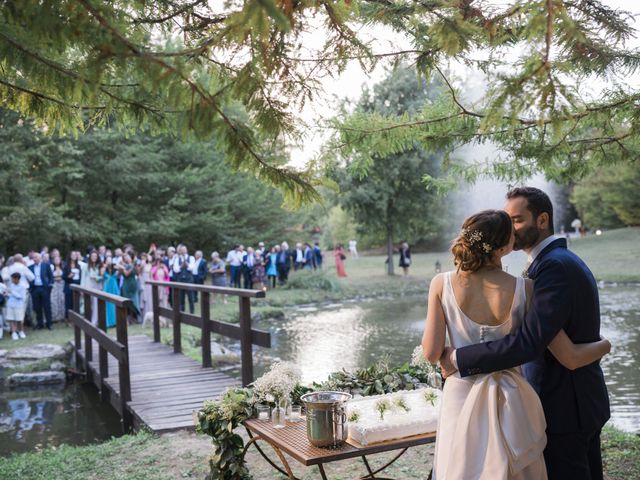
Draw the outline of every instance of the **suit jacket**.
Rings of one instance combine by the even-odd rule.
[[[49,263],[40,262],[40,273],[42,284],[42,286],[49,288],[53,286],[54,281],[51,266]],[[35,264],[28,267],[31,272],[35,274]],[[30,286],[33,287],[35,286],[35,278],[30,282]]]
[[[460,348],[456,352],[458,365],[461,376],[492,372],[522,365],[525,376],[540,396],[547,423],[547,431],[551,433],[592,432],[602,427],[610,417],[608,394],[599,361],[573,371],[567,369],[560,364],[546,347],[562,328],[574,343],[585,343],[599,340],[600,322],[599,299],[597,285],[592,273],[580,258],[568,250],[565,239],[557,239],[540,252],[528,270],[528,276],[534,280],[534,292],[530,307],[522,323],[513,330],[511,334],[499,340]]]
[[[197,274],[195,277],[196,282],[204,282],[207,276],[208,271],[207,268],[207,264],[206,260],[203,258],[201,258],[197,268]]]

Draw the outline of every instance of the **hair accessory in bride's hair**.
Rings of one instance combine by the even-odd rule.
[[[469,242],[472,246],[478,243],[482,250],[486,253],[490,253],[493,249],[489,243],[485,242],[481,242],[483,237],[482,232],[478,230],[471,230],[463,228],[460,234],[465,237]]]
[[[461,235],[465,237],[469,242],[472,245],[482,240],[482,234],[483,233],[478,230],[471,230],[464,228],[461,231]]]

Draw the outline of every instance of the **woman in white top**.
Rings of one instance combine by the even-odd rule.
[[[447,378],[443,391],[434,462],[434,480],[524,479],[538,480],[547,478],[543,455],[546,442],[544,413],[538,396],[517,368],[462,378],[457,373]],[[457,270],[434,276],[429,290],[428,311],[422,346],[428,360],[435,364],[443,353],[446,333],[453,348],[498,339],[508,334],[523,320],[533,287],[532,281],[514,277],[502,271],[501,259],[513,250],[514,234],[510,217],[503,211],[487,210],[465,219],[461,233],[453,242],[452,251]],[[566,368],[573,369],[589,364],[610,351],[610,343],[605,340],[588,344],[574,345],[564,331],[560,331],[548,347],[551,352]]]

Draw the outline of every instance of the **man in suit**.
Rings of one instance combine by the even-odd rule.
[[[506,211],[511,216],[515,231],[515,250],[521,249],[529,255],[528,277],[534,280],[534,293],[524,321],[509,335],[500,340],[468,346],[456,350],[446,349],[441,361],[446,376],[458,369],[462,377],[496,371],[523,365],[523,372],[540,397],[547,423],[547,445],[544,453],[549,480],[577,479],[599,480],[603,478],[600,444],[600,432],[610,415],[608,395],[599,361],[573,371],[564,368],[546,348],[561,328],[576,343],[599,341],[600,319],[598,289],[592,273],[579,257],[567,250],[566,239],[553,236],[553,209],[549,197],[539,189],[526,187],[511,190],[507,195]]]
[[[203,252],[199,250],[194,253],[195,262],[193,262],[192,269],[194,283],[199,285],[203,285],[205,281],[208,272],[207,269],[207,263],[203,256]],[[197,303],[198,299],[198,292],[194,290],[194,302]]]
[[[33,264],[27,268],[35,275],[33,279],[30,283],[30,289],[33,305],[33,310],[35,311],[37,322],[36,329],[43,329],[43,310],[46,321],[46,328],[52,330],[52,320],[50,294],[54,281],[51,267],[49,263],[42,262],[41,256],[38,252],[33,255]]]
[[[246,253],[243,258],[242,263],[242,271],[244,287],[242,288],[249,289],[253,289],[253,284],[252,275],[253,269],[256,263],[256,258],[254,250],[252,247],[248,247]]]

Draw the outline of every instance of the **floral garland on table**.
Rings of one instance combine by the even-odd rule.
[[[254,382],[250,387],[229,389],[218,400],[206,401],[202,409],[193,413],[197,432],[211,436],[214,450],[209,460],[210,470],[208,480],[248,480],[253,478],[250,473],[245,462],[239,460],[245,445],[242,437],[233,431],[245,421],[253,416],[255,404],[268,403],[274,406],[279,399],[291,397],[293,404],[300,404],[300,397],[306,393],[319,390],[334,390],[350,392],[355,395],[367,396],[417,388],[425,383],[437,388],[441,382],[438,370],[426,361],[422,352],[422,346],[417,346],[413,353],[411,362],[395,368],[390,367],[388,359],[384,358],[370,367],[352,373],[345,371],[333,372],[325,383],[314,383],[310,386],[301,385],[301,371],[291,363],[277,362],[261,377]]]
[[[288,398],[301,379],[301,371],[291,363],[277,362],[271,366],[270,370],[254,382],[250,387],[227,389],[218,400],[206,401],[200,411],[194,413],[194,420],[197,432],[211,436],[214,450],[209,460],[210,469],[209,480],[234,480],[238,479],[247,480],[252,478],[245,462],[240,460],[244,445],[242,437],[233,431],[253,415],[254,406],[258,403],[267,402],[272,404],[279,399]]]

